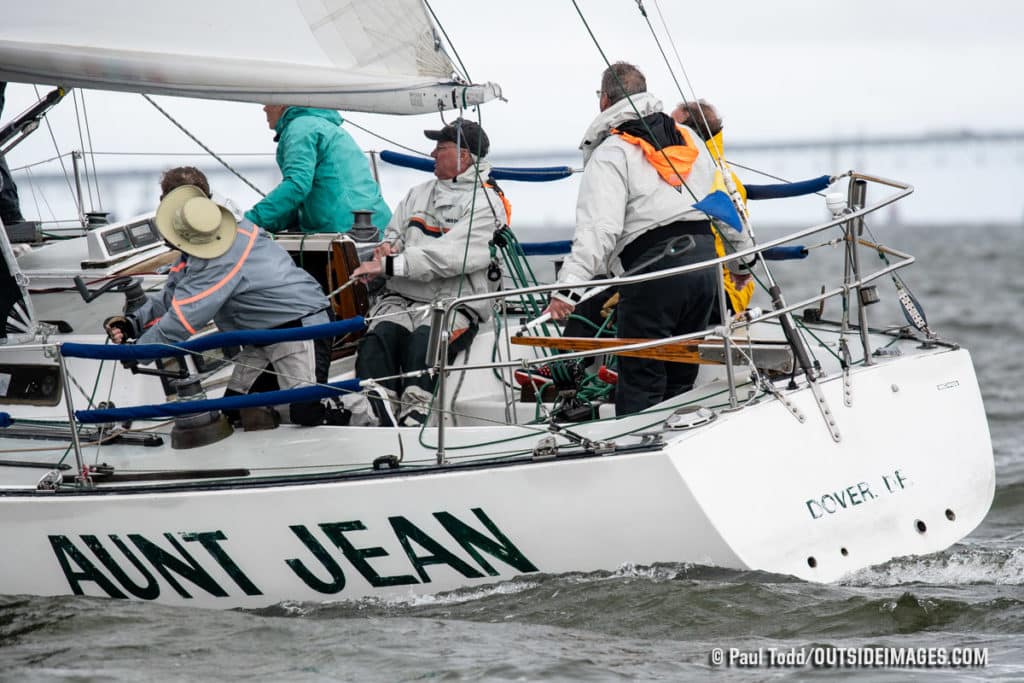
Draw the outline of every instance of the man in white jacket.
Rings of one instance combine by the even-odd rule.
[[[646,91],[645,77],[635,66],[620,61],[604,71],[599,96],[600,113],[591,123],[581,144],[585,166],[577,202],[577,221],[572,250],[559,273],[559,282],[576,286],[604,273],[619,275],[625,271],[650,272],[716,258],[712,227],[707,215],[691,206],[708,195],[714,181],[715,165],[702,140],[692,130],[679,126],[662,111],[662,103]],[[617,326],[618,337],[654,339],[693,332],[706,327],[716,295],[716,268],[620,287]],[[619,416],[641,411],[692,387],[698,366],[638,358],[620,357],[615,409]],[[574,293],[565,290],[553,295],[547,310],[556,319],[565,319],[574,309]],[[731,229],[718,229],[736,250],[750,245],[748,234]],[[662,254],[683,235],[692,235],[695,247],[685,253]],[[738,275],[747,273],[740,263],[729,265]]]
[[[382,275],[387,278],[385,290],[369,316],[373,322],[360,342],[355,371],[361,379],[378,378],[425,369],[430,317],[427,304],[436,300],[495,290],[498,283],[487,276],[491,262],[489,243],[495,229],[508,223],[505,201],[489,178],[490,164],[483,159],[489,151],[489,139],[481,127],[472,121],[458,119],[440,130],[423,131],[437,145],[431,154],[435,160],[435,179],[412,188],[395,208],[383,242],[375,249],[372,261],[362,263],[352,276],[367,279]],[[404,381],[390,380],[382,383],[399,400],[399,423],[405,427],[423,423],[427,418],[433,390],[433,379],[425,375]],[[490,301],[459,310],[448,353],[453,356],[468,346],[480,322],[491,317]]]

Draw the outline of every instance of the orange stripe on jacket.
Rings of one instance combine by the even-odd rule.
[[[493,189],[500,199],[506,212],[506,225],[511,225],[512,208],[511,203],[507,198],[503,191],[502,191],[495,185],[488,183],[484,183],[483,187]]]
[[[179,272],[185,269],[187,265],[187,261],[181,260],[174,266],[168,272],[175,273]]]
[[[180,306],[189,304],[202,299],[216,292],[235,276],[244,264],[248,257],[255,243],[258,233],[258,229],[254,227],[251,232],[238,227],[238,232],[249,237],[249,242],[235,266],[219,281],[202,292],[182,300],[172,298],[172,306],[182,324],[190,334],[194,335],[196,331],[189,323],[182,311]]]
[[[686,127],[677,127],[685,142],[685,145],[671,145],[658,150],[650,143],[642,138],[625,133],[613,128],[610,133],[619,135],[624,141],[640,146],[648,162],[652,164],[661,177],[673,187],[681,186],[692,170],[692,165],[698,156],[699,151]]]
[[[424,219],[414,216],[409,219],[409,223],[414,225],[427,233],[438,235],[444,234],[451,231],[449,228],[443,228],[439,226],[434,226],[428,225]]]

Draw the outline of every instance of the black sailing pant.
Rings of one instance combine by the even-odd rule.
[[[618,305],[617,332],[620,338],[658,339],[697,331],[706,328],[717,293],[716,289],[720,268],[707,268],[695,272],[619,287],[620,301]],[[690,389],[697,375],[698,365],[620,356],[618,384],[616,390],[616,411],[619,416],[638,412]],[[671,231],[661,228],[648,239],[646,234],[626,247],[621,256],[625,271],[662,253],[667,243],[676,237]],[[695,247],[686,253],[666,256],[631,275],[694,263],[716,257],[713,236],[708,235],[694,235]]]
[[[357,378],[364,379],[386,377],[402,373],[428,369],[426,354],[429,346],[430,326],[418,326],[411,331],[402,325],[387,321],[383,321],[373,326],[359,342],[355,368]],[[427,392],[433,392],[435,381],[433,377],[425,374],[420,376],[402,380],[392,379],[381,382],[382,386],[391,391],[399,398],[408,386],[417,386]],[[457,355],[469,347],[478,330],[478,324],[474,322],[448,346],[447,363],[452,363]],[[371,404],[379,417],[383,418],[384,413],[378,399],[371,397]]]

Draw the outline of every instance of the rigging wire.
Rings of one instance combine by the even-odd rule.
[[[266,194],[239,172],[220,156],[203,143],[172,116],[152,99],[148,94],[141,93],[142,97],[151,104],[170,121],[211,156],[228,170],[261,196],[265,198]]]
[[[636,0],[637,6],[649,29],[656,45],[663,59],[673,81],[684,102],[686,102],[686,96],[678,80],[653,26],[643,5],[643,0]],[[691,85],[691,93],[694,91]]]
[[[576,0],[572,0],[574,6],[580,19],[591,38],[599,53],[609,69],[612,65],[584,16]],[[625,98],[630,104],[639,121],[643,124],[647,132],[653,139],[654,135],[646,121],[644,120],[635,104],[631,95],[627,94]],[[662,148],[660,152],[675,175],[682,179],[684,174],[679,173],[675,166],[665,151]],[[694,202],[701,201],[696,196],[685,180],[682,180],[682,186],[687,190]],[[617,83],[622,91],[625,92],[625,88],[615,71],[611,71]]]
[[[73,188],[71,182],[68,172],[63,160],[64,154],[61,153],[54,133],[48,117],[44,117],[45,122],[56,152],[57,158],[60,162],[65,180],[68,186],[69,192],[73,198],[79,213],[83,213],[83,207],[80,205],[78,197]],[[38,85],[33,85],[37,98],[41,100],[42,98],[39,93]]]
[[[423,152],[402,144],[377,133],[372,130],[358,124],[346,117],[344,122],[349,124],[367,133],[372,136],[377,138],[383,141],[401,148],[418,155],[430,158],[430,153]]]
[[[655,6],[665,34],[671,45],[677,63],[691,94],[695,101],[699,101],[696,97],[696,89],[694,88],[679,54],[677,47],[668,26],[658,0],[654,0]],[[668,64],[668,60],[663,51],[652,26],[642,6],[642,0],[637,0],[638,3],[659,48],[665,60],[673,79],[676,83],[682,97],[684,105],[687,101],[685,94],[680,87],[671,66]],[[710,131],[710,127],[702,107],[696,107],[699,113],[705,129]],[[719,156],[725,164],[724,155],[724,151],[715,143]],[[723,174],[727,171],[722,168]]]
[[[28,185],[31,192],[36,209],[36,215],[42,218],[42,212],[39,203],[39,196],[42,196],[43,201],[49,211],[52,221],[57,221],[56,216],[45,195],[40,188],[38,195],[36,189],[36,183],[30,167],[25,167],[24,169],[29,181]]]
[[[85,157],[86,148],[83,135],[82,122],[78,102],[79,91],[76,89],[72,91],[72,98],[74,107],[76,124],[80,143],[80,148],[83,154],[83,161]],[[88,165],[86,161],[84,168],[85,174],[85,184],[89,199],[90,210],[95,210],[95,207],[92,190],[91,184],[90,186]]]
[[[88,116],[88,111],[85,100],[85,90],[79,90],[82,101],[82,110],[85,123],[86,137],[88,141],[89,149],[93,170],[93,177],[95,185],[98,209],[102,211],[103,202],[100,193],[100,188],[98,180],[99,176],[96,167],[94,146],[91,136],[91,129]]]

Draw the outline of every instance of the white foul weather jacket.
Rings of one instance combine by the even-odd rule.
[[[580,147],[584,155],[584,170],[579,191],[576,213],[576,226],[572,249],[559,273],[558,282],[568,284],[583,283],[605,273],[620,274],[624,271],[619,257],[624,247],[647,231],[673,222],[708,220],[707,215],[691,206],[709,194],[714,180],[715,164],[705,145],[697,145],[699,152],[685,181],[685,187],[676,188],[661,178],[640,147],[625,141],[609,131],[627,121],[638,118],[634,105],[642,118],[662,110],[662,102],[649,93],[641,93],[622,100],[599,114],[589,126]],[[736,250],[750,247],[749,234],[726,227],[720,231]],[[747,272],[734,262],[729,267],[736,272]],[[557,293],[556,298],[569,300]],[[694,140],[700,137],[691,131]]]
[[[508,221],[502,200],[493,189],[484,187],[482,182],[489,176],[490,164],[480,159],[478,167],[472,167],[452,180],[432,180],[412,188],[395,208],[385,233],[385,240],[397,246],[400,252],[390,258],[384,269],[388,277],[386,289],[416,302],[430,302],[437,299],[493,291],[498,284],[487,279],[487,272],[490,261],[489,243],[496,228],[505,225]],[[491,302],[476,302],[472,308],[482,321],[490,318]]]

